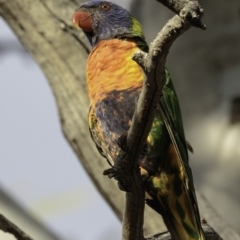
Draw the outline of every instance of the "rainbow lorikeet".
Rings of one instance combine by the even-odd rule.
[[[88,90],[91,105],[89,113],[89,126],[91,135],[100,153],[113,165],[120,150],[119,141],[120,137],[128,131],[143,82],[144,77],[141,67],[131,58],[137,49],[148,52],[148,46],[145,40],[140,23],[125,9],[113,3],[105,1],[90,1],[81,5],[73,15],[73,23],[83,30],[93,47],[88,57],[86,70]],[[185,139],[180,109],[178,99],[169,74],[166,69],[166,81],[164,85],[161,98],[157,107],[153,123],[144,149],[139,159],[139,164],[146,193],[146,202],[162,215],[164,221],[174,240],[205,240],[201,224],[191,171],[188,161],[188,145]]]

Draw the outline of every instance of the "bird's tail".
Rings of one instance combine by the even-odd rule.
[[[150,200],[147,199],[146,202],[147,204],[161,215],[167,228],[171,235],[173,240],[206,240],[204,233],[201,226],[194,226],[190,223],[189,222],[184,220],[184,216],[181,216],[181,221],[180,218],[176,217],[174,213],[162,207],[160,207],[163,203],[159,204],[159,200],[154,198]]]

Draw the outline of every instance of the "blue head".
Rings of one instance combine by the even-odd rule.
[[[117,38],[135,38],[141,40],[145,43],[144,37],[140,23],[131,15],[129,11],[111,2],[105,1],[98,1],[94,0],[85,3],[80,6],[76,11],[73,16],[73,22],[84,31],[90,42],[93,46],[102,40]]]

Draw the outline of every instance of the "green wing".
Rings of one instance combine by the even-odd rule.
[[[172,83],[170,75],[166,69],[166,82],[163,88],[163,94],[160,100],[159,109],[165,125],[170,136],[172,142],[177,153],[180,163],[183,168],[184,174],[185,179],[183,184],[186,192],[192,215],[195,221],[195,225],[198,229],[199,233],[201,234],[200,239],[205,239],[201,226],[200,216],[194,187],[192,174],[191,169],[188,163],[188,154],[187,147],[188,149],[188,144],[185,139],[183,127],[182,118],[180,110],[179,102]]]

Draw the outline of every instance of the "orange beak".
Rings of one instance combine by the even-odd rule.
[[[91,32],[93,31],[92,24],[92,20],[91,16],[89,12],[84,10],[77,10],[74,14],[72,19],[74,24],[77,28],[81,28],[83,31],[87,32]]]

